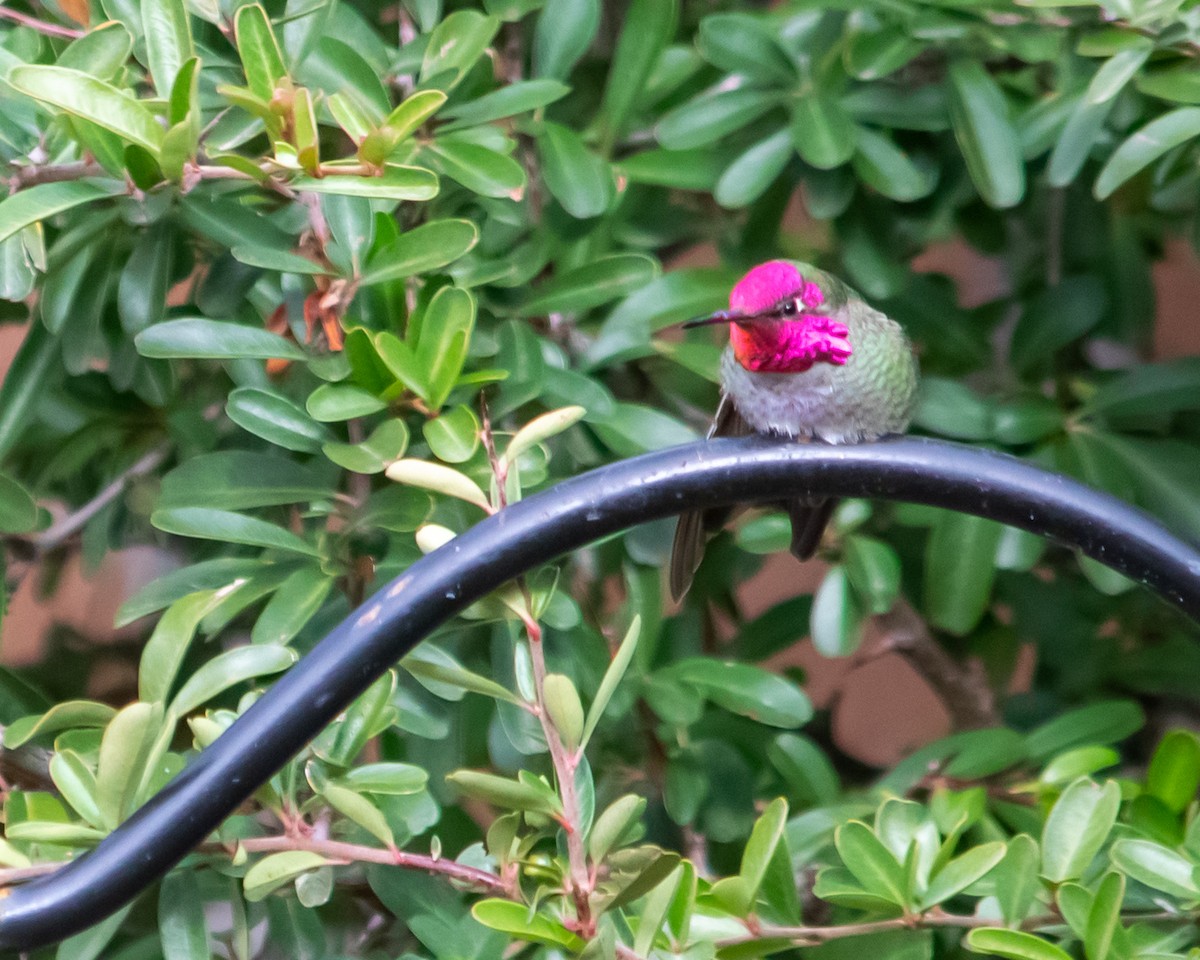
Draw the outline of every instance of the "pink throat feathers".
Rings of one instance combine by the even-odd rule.
[[[793,265],[784,261],[769,261],[750,270],[730,292],[730,333],[734,356],[744,368],[753,372],[776,373],[801,373],[821,362],[839,366],[845,364],[853,352],[847,326],[818,311],[825,303],[824,294],[816,283],[806,280]],[[739,321],[738,315],[748,318]]]

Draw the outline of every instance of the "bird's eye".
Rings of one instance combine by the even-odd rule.
[[[787,300],[782,306],[781,311],[784,316],[794,316],[798,311],[798,307],[795,300]]]

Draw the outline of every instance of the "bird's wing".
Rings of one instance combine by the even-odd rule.
[[[713,508],[702,511],[691,511],[681,514],[675,533],[669,570],[669,584],[672,596],[677,603],[685,595],[702,560],[708,533],[723,526],[730,516],[731,508]],[[744,436],[754,432],[737,411],[729,395],[723,394],[707,438]]]

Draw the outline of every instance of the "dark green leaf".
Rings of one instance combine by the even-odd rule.
[[[314,547],[288,530],[262,520],[230,511],[201,507],[180,508],[157,510],[150,516],[152,524],[163,531],[183,536],[258,546],[314,556],[319,555]]]
[[[226,415],[235,423],[249,432],[285,449],[306,453],[316,453],[329,438],[328,432],[302,409],[287,398],[275,392],[255,387],[239,387],[230,392],[226,405]]]
[[[790,134],[786,130],[782,130],[753,145],[734,160],[721,176],[715,187],[714,197],[723,207],[736,208],[749,205],[760,197],[785,168],[793,152]]]
[[[143,356],[158,358],[257,359],[280,358],[303,361],[306,355],[296,344],[265,330],[233,323],[216,321],[198,317],[172,320],[157,324],[143,331],[135,337],[135,346]]]
[[[456,260],[473,248],[479,238],[475,225],[466,220],[447,219],[429,222],[400,235],[397,239],[373,255],[368,262],[361,283],[367,285],[390,281],[433,271]]]
[[[628,253],[605,256],[555,277],[538,289],[522,309],[526,314],[535,315],[556,312],[578,312],[593,308],[644,287],[653,280],[658,272],[657,264],[650,258],[641,254]]]
[[[984,200],[995,209],[1006,209],[1019,203],[1025,192],[1024,162],[1020,152],[1019,140],[1009,120],[1007,104],[999,87],[980,61],[963,59],[952,63],[949,71],[951,116],[956,138],[963,153],[969,173]]]
[[[123,184],[90,180],[78,180],[34,185],[0,201],[0,241],[7,239],[31,224],[38,223],[56,214],[81,205],[98,201],[126,192]]]
[[[797,99],[792,105],[791,136],[800,155],[809,164],[820,169],[831,169],[848,161],[854,153],[857,139],[857,132],[850,118],[837,98],[827,93],[815,92]]]
[[[604,159],[589,150],[577,133],[565,126],[547,122],[543,126],[538,142],[546,188],[571,216],[581,219],[595,217],[606,211],[613,194],[613,186],[610,168]]]
[[[535,27],[532,58],[534,75],[562,80],[567,78],[574,66],[590,47],[598,29],[600,18],[600,0],[547,0]]]
[[[80,71],[45,65],[21,65],[10,70],[6,79],[15,89],[110,131],[125,140],[156,154],[162,144],[164,131],[149,109],[140,102],[125,95],[114,86]]]
[[[717,140],[744,127],[778,103],[778,98],[773,92],[756,89],[736,88],[702,95],[667,113],[656,126],[656,133],[663,146],[676,151],[708,146]]]
[[[966,939],[969,947],[976,952],[988,953],[1014,960],[1071,960],[1070,955],[1060,948],[1040,937],[1020,931],[992,928],[979,928],[969,932]]]
[[[0,472],[0,534],[24,533],[34,529],[38,522],[38,506],[28,491],[14,480]]]
[[[606,155],[624,131],[661,53],[673,35],[678,15],[679,0],[633,0],[627,8],[609,70],[598,120],[600,124]]]
[[[1094,189],[1097,199],[1104,199],[1111,195],[1116,189],[1169,150],[1200,136],[1200,107],[1182,107],[1156,118],[1136,131],[1117,148],[1099,174]]]
[[[1052,882],[1058,883],[1080,877],[1104,844],[1115,821],[1120,802],[1120,789],[1114,781],[1108,781],[1103,788],[1091,780],[1082,778],[1070,786],[1058,799],[1047,818],[1042,839],[1042,874]]]
[[[995,573],[995,558],[1002,527],[993,521],[965,514],[948,512],[941,514],[929,538],[925,561],[925,608],[933,624],[956,635],[966,635],[977,625],[989,605]]]

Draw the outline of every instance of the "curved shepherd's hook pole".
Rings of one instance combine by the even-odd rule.
[[[1052,538],[1145,584],[1191,618],[1200,620],[1200,554],[1144,513],[1108,495],[1008,456],[939,441],[907,437],[853,446],[781,443],[755,436],[696,443],[628,459],[566,481],[495,514],[422,559],[368,600],[295,666],[183,772],[92,851],[49,876],[11,889],[0,902],[0,950],[28,949],[64,938],[110,915],[169,870],[379,676],[439,625],[506,581],[606,535],[687,510],[744,502],[765,502],[805,493],[923,503],[986,517]]]

